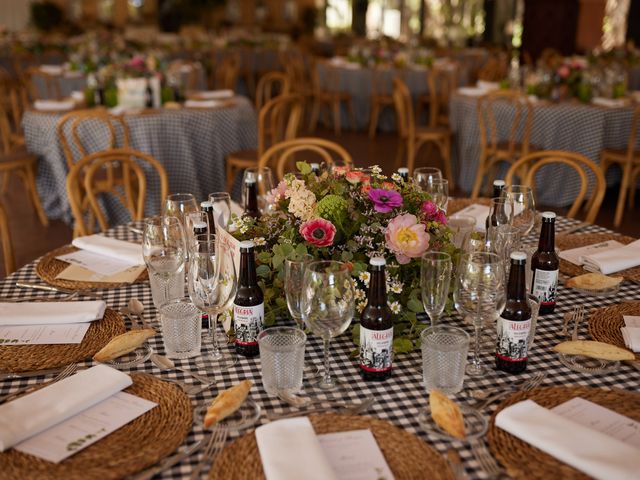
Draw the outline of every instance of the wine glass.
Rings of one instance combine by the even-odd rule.
[[[490,244],[494,242],[495,238],[494,228],[503,225],[511,225],[513,221],[513,213],[514,207],[512,202],[508,199],[504,197],[492,198],[490,201],[488,220],[489,218],[486,236],[487,243]]]
[[[300,307],[302,318],[306,326],[315,334],[323,338],[324,348],[324,374],[321,380],[317,383],[318,387],[327,390],[336,388],[340,382],[331,376],[329,350],[331,338],[338,336],[346,330],[351,323],[355,307],[354,290],[349,269],[345,263],[334,261],[317,261],[307,265],[303,279]]]
[[[457,215],[457,214],[448,218],[447,227],[453,232],[453,244],[458,248],[462,248],[471,233],[474,232],[476,225],[476,221],[475,217],[467,215]]]
[[[483,324],[487,320],[492,320],[504,309],[505,303],[504,272],[503,263],[496,253],[479,252],[481,253],[463,254],[458,267],[458,277],[454,291],[454,300],[456,308],[462,315],[472,316],[475,329],[474,352],[472,361],[467,367],[467,374],[474,376],[482,375],[485,370],[480,358],[480,342]]]
[[[300,306],[304,273],[307,265],[313,261],[314,257],[309,254],[299,255],[295,254],[290,258],[286,259],[284,265],[284,286],[288,310],[299,328],[304,328]]]
[[[521,236],[521,231],[515,226],[506,224],[494,228],[494,242],[493,246],[494,252],[498,254],[504,263],[505,275],[505,279],[508,281],[510,269],[510,257],[511,253],[518,250]]]
[[[167,196],[164,207],[164,215],[176,217],[184,226],[187,214],[200,211],[199,206],[193,194],[185,193],[178,193]]]
[[[235,297],[237,286],[236,272],[232,254],[223,245],[218,245],[215,235],[196,235],[190,250],[189,260],[188,279],[188,289],[191,300],[202,312],[208,316],[208,334],[211,346],[209,357],[217,366],[221,370],[227,369],[236,363],[237,355],[221,351],[216,335],[217,321],[218,315],[230,307]]]
[[[428,187],[432,184],[434,180],[438,179],[442,180],[442,173],[440,169],[433,167],[421,167],[413,170],[413,178],[415,183],[424,191],[428,191]]]
[[[243,176],[243,181],[242,185],[246,184],[247,176],[253,175],[255,179],[258,199],[258,208],[263,214],[272,210],[274,206],[268,202],[268,194],[274,187],[274,183],[271,169],[267,167],[253,167],[245,169]],[[243,187],[242,196],[243,205],[246,205],[245,191]]]
[[[530,233],[534,226],[535,222],[536,212],[533,192],[531,187],[522,185],[505,186],[504,192],[505,198],[513,204],[513,219],[512,224],[521,230],[521,238],[525,237]]]
[[[449,195],[449,185],[448,180],[444,179],[439,179],[435,178],[424,190],[426,192],[431,196],[433,202],[441,209],[446,212]]]
[[[185,217],[185,236],[188,243],[188,248],[192,244],[195,237],[195,227],[198,226],[202,227],[201,223],[205,225],[205,231],[198,232],[201,234],[210,234],[210,228],[207,213],[202,211],[192,212],[188,213]]]
[[[209,195],[209,202],[213,204],[214,212],[214,217],[216,224],[226,229],[229,223],[231,216],[231,201],[230,194],[226,192],[215,192],[210,194]]]
[[[452,263],[450,255],[443,252],[427,252],[422,256],[421,265],[421,285],[422,301],[426,312],[431,320],[431,326],[435,326],[446,305],[451,281]]]
[[[184,270],[187,254],[184,231],[181,223],[176,217],[166,216],[156,216],[146,220],[144,228],[142,241],[143,257],[153,279],[152,286],[158,280],[163,290],[163,301],[158,303],[156,307],[172,298],[170,288],[172,283],[176,283],[176,277],[182,277],[182,285],[184,285]]]

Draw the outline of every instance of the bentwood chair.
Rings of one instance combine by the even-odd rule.
[[[221,89],[227,89],[235,91],[237,86],[237,83],[240,72],[240,58],[237,52],[230,52],[225,54],[221,61],[215,66],[213,81],[214,88]]]
[[[374,138],[376,133],[379,117],[384,108],[388,107],[394,109],[393,93],[392,95],[393,86],[392,71],[388,68],[377,66],[372,69],[372,92],[370,98],[370,103],[371,109],[370,114],[369,137]]]
[[[640,105],[634,111],[626,149],[604,149],[601,153],[600,162],[600,166],[604,174],[614,164],[618,164],[622,170],[622,179],[619,189],[618,200],[614,220],[614,226],[619,227],[622,221],[625,207],[625,200],[628,200],[629,209],[633,207],[636,187],[638,179],[640,175],[640,151],[636,147],[638,139],[638,132],[640,128]]]
[[[5,273],[7,276],[15,270],[15,260],[7,215],[4,207],[0,203],[0,240],[2,244],[2,249],[5,268]]]
[[[293,139],[297,136],[302,118],[302,98],[298,95],[289,94],[278,96],[265,104],[259,112],[258,123],[258,150],[243,150],[230,153],[226,159],[226,183],[227,191],[231,191],[237,173],[244,169],[257,166],[259,160],[268,146],[276,144],[281,141]]]
[[[446,65],[433,67],[427,74],[427,82],[429,89],[428,93],[418,96],[416,114],[419,120],[422,116],[422,112],[425,106],[429,106],[428,123],[430,127],[442,126],[449,127],[449,114],[448,110],[450,97],[457,87],[458,81],[458,66],[454,62]]]
[[[107,230],[109,226],[105,215],[100,205],[100,197],[111,194],[122,203],[131,217],[132,221],[143,219],[148,180],[146,175],[153,173],[157,175],[160,187],[160,199],[163,200],[168,195],[168,181],[166,172],[162,164],[153,157],[144,153],[127,148],[96,152],[81,159],[75,163],[68,173],[66,184],[68,198],[75,221],[74,232],[77,237],[94,233],[93,225],[87,224],[86,217],[96,218],[101,231]],[[105,185],[105,173],[115,169],[122,172],[122,183],[118,184],[114,182],[109,185]]]
[[[563,165],[572,168],[578,175],[580,179],[580,189],[573,203],[566,216],[570,218],[575,218],[579,210],[583,205],[587,204],[587,211],[585,215],[585,221],[591,224],[595,221],[605,195],[606,183],[604,175],[600,168],[596,163],[584,156],[573,152],[552,150],[535,152],[525,155],[510,166],[505,178],[505,183],[509,185],[514,183],[514,177],[520,178],[520,184],[531,186],[535,191],[536,175],[543,167],[550,165],[556,166]],[[595,184],[588,197],[590,178],[595,178]],[[520,172],[526,172],[522,178]]]
[[[430,144],[436,147],[443,159],[445,175],[452,186],[454,180],[451,166],[450,151],[451,137],[449,129],[445,127],[417,127],[415,122],[411,94],[405,83],[400,78],[395,78],[393,94],[396,113],[398,119],[399,147],[396,162],[396,167],[400,166],[402,157],[406,153],[406,165],[411,173],[414,169],[417,155],[421,147]],[[437,98],[431,108],[438,109]]]
[[[324,61],[318,63],[312,73],[313,97],[310,124],[310,131],[315,132],[322,107],[326,107],[328,114],[332,113],[334,133],[339,136],[341,132],[341,109],[342,103],[346,104],[349,117],[349,121],[353,129],[357,127],[356,123],[352,97],[350,93],[341,90],[340,71],[328,62]],[[324,71],[324,81],[321,81],[318,67],[321,65]]]
[[[290,82],[291,92],[301,96],[303,99],[303,111],[306,111],[306,106],[308,102],[312,100],[314,91],[313,92],[312,77],[309,73],[315,71],[315,62],[310,59],[307,61],[303,53],[299,50],[285,50],[279,54],[280,59],[280,63],[284,66],[284,70],[288,77]]]
[[[258,113],[266,103],[279,95],[288,94],[291,89],[290,79],[287,75],[281,72],[273,71],[275,72],[269,72],[262,76],[258,82],[256,90],[256,110]]]
[[[260,158],[258,166],[260,168],[269,167],[276,172],[276,180],[281,180],[287,172],[294,171],[295,167],[295,155],[300,152],[303,152],[305,161],[309,162],[312,156],[316,157],[323,163],[328,166],[332,166],[338,164],[344,166],[353,166],[353,161],[351,155],[339,144],[324,139],[311,137],[283,141],[271,146]]]
[[[477,198],[482,189],[485,177],[493,178],[495,168],[498,164],[503,163],[513,164],[517,159],[529,153],[530,148],[529,144],[533,119],[533,108],[527,97],[515,91],[502,90],[489,93],[479,98],[477,106],[478,124],[480,136],[480,156],[471,198]],[[506,140],[502,140],[499,134],[497,116],[507,114],[511,119],[511,123]]]
[[[31,97],[34,99],[43,98],[56,100],[62,98],[60,87],[59,76],[50,74],[43,71],[36,67],[29,67],[26,73]],[[45,89],[42,93],[40,90],[39,85]],[[39,94],[44,93],[44,98]]]

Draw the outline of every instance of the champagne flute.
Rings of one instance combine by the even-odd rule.
[[[284,267],[284,287],[288,310],[299,328],[304,328],[304,324],[302,320],[302,314],[300,308],[302,289],[304,274],[307,265],[313,261],[314,257],[309,254],[299,255],[295,254],[285,260]]]
[[[471,376],[478,376],[483,374],[485,370],[480,358],[480,342],[483,324],[487,320],[493,320],[501,312],[505,305],[504,271],[503,263],[497,254],[482,252],[481,253],[463,254],[458,269],[458,277],[454,291],[454,298],[456,309],[463,315],[472,316],[475,329],[474,352],[471,364],[467,366],[467,373]]]
[[[199,206],[193,194],[187,193],[179,193],[168,195],[165,201],[164,210],[164,216],[172,216],[178,218],[180,222],[184,225],[187,214],[200,211]]]
[[[258,208],[262,214],[269,212],[273,209],[273,205],[268,203],[268,194],[274,187],[274,182],[271,169],[268,167],[253,167],[244,169],[242,185],[245,185],[247,177],[253,175],[256,184],[258,201]],[[242,199],[243,205],[246,205],[245,189],[242,190]]]
[[[216,226],[220,226],[226,230],[228,226],[231,216],[231,201],[230,194],[226,192],[215,192],[210,194],[209,195],[209,202],[213,204],[214,212],[214,219],[216,223]]]
[[[335,261],[317,261],[309,264],[306,269],[304,275],[300,307],[304,323],[312,332],[323,339],[324,347],[324,377],[316,384],[319,388],[327,390],[337,388],[340,382],[331,376],[329,348],[331,338],[338,336],[346,330],[352,321],[355,307],[354,290],[349,269],[344,263]]]
[[[236,363],[237,355],[221,351],[216,335],[217,321],[218,315],[230,307],[235,297],[237,286],[237,279],[233,256],[224,246],[217,244],[215,235],[196,235],[190,250],[188,275],[188,289],[191,300],[209,319],[208,332],[211,348],[208,358],[215,363],[219,370],[227,369]]]
[[[413,178],[415,183],[424,191],[428,191],[429,186],[437,179],[442,180],[442,173],[440,169],[433,167],[421,167],[413,170]]]
[[[422,300],[425,310],[431,321],[431,327],[436,325],[446,305],[451,282],[452,264],[451,258],[449,254],[442,252],[428,252],[422,255],[421,266],[421,286]]]
[[[513,185],[505,187],[504,192],[505,198],[513,204],[513,219],[512,224],[521,230],[521,238],[526,237],[534,227],[536,214],[535,204],[532,187],[523,185]]]

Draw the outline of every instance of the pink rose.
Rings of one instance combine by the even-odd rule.
[[[385,235],[386,242],[386,246],[396,254],[397,261],[401,264],[405,264],[410,262],[411,258],[419,258],[428,249],[430,236],[426,231],[425,225],[418,222],[418,220],[413,214],[404,214],[396,217],[389,222]]]
[[[349,171],[349,167],[347,166],[333,166],[332,169],[333,174],[337,176],[341,176],[346,175]]]
[[[304,222],[300,227],[299,231],[300,233],[306,241],[318,247],[324,247],[332,245],[336,232],[336,228],[331,222],[321,218],[316,218]]]
[[[564,79],[565,79],[569,76],[570,72],[570,70],[568,66],[564,65],[562,65],[558,70],[557,72],[560,77]]]
[[[437,214],[439,210],[438,206],[435,203],[431,201],[425,201],[424,203],[423,201],[421,208],[425,215],[430,218]]]

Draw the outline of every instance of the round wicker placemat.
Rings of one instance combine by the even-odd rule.
[[[475,204],[486,205],[490,205],[490,198],[480,197],[475,199],[465,198],[453,198],[449,199],[447,206],[447,216],[450,216],[471,205]]]
[[[623,315],[631,315],[635,316],[640,315],[640,302],[626,302],[595,310],[589,318],[589,334],[594,340],[614,345],[623,348],[627,348],[620,329],[624,326],[624,322]],[[636,360],[640,360],[640,354],[636,353]]]
[[[441,455],[417,437],[385,421],[369,417],[334,414],[309,415],[316,432],[321,434],[361,429],[371,430],[396,480],[441,479],[454,479],[448,464]],[[242,480],[246,479],[259,480],[265,479],[256,441],[255,433],[251,432],[240,438],[226,448],[217,459],[209,475],[209,479]]]
[[[71,245],[67,245],[54,250],[46,254],[40,259],[35,268],[36,273],[42,280],[51,285],[61,288],[72,290],[106,289],[119,288],[128,285],[127,283],[95,282],[85,282],[60,279],[56,278],[69,264],[55,258],[58,256],[66,254],[79,250]],[[133,283],[141,283],[148,280],[148,273],[146,268]]]
[[[556,247],[561,250],[565,250],[582,247],[610,240],[615,240],[625,245],[630,243],[635,240],[634,238],[617,234],[601,233],[603,234],[580,234],[558,235],[556,238]],[[570,276],[575,276],[584,274],[588,272],[582,268],[582,266],[577,265],[560,258],[560,271],[564,274]],[[636,267],[612,274],[617,276],[621,275],[630,280],[640,281],[640,267]]]
[[[114,310],[106,309],[103,319],[92,322],[85,336],[80,344],[72,344],[0,346],[0,371],[13,372],[54,368],[64,366],[68,364],[80,362],[91,357],[107,344],[111,338],[126,331],[122,316]]]
[[[595,388],[581,387],[550,387],[535,389],[529,392],[520,392],[511,396],[500,404],[491,418],[488,434],[489,445],[492,453],[507,470],[509,476],[518,479],[536,479],[545,480],[553,478],[572,479],[586,479],[590,477],[495,426],[495,417],[498,412],[513,404],[529,398],[545,408],[552,408],[575,397],[581,397],[603,406],[635,420],[640,420],[640,394],[619,390],[613,390],[609,391]]]
[[[131,374],[134,384],[124,391],[159,404],[136,419],[57,465],[13,449],[0,454],[0,474],[3,478],[84,480],[85,479],[110,479],[123,478],[145,469],[171,453],[183,443],[192,425],[192,409],[190,399],[177,385],[162,381],[148,374]]]

